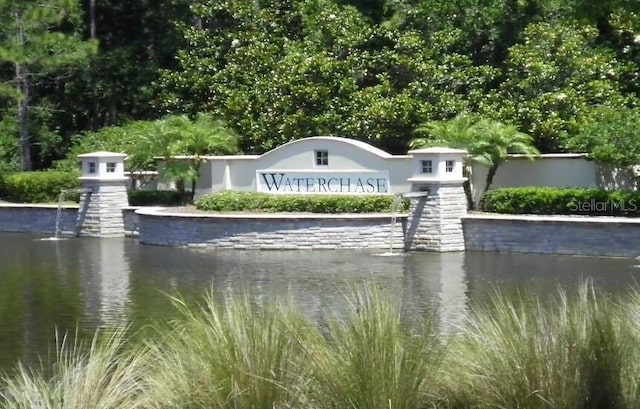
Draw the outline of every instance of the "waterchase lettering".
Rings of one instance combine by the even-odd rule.
[[[311,193],[328,194],[389,194],[388,176],[387,172],[373,172],[364,174],[344,173],[327,173],[293,172],[279,172],[257,171],[257,190],[262,192],[273,193],[307,194]]]

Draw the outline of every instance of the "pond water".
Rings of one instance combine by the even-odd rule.
[[[137,328],[155,320],[167,319],[172,313],[170,296],[179,294],[186,298],[201,297],[208,289],[220,296],[247,291],[257,302],[276,296],[291,295],[299,307],[312,319],[321,320],[343,305],[350,287],[366,281],[375,281],[400,297],[406,316],[420,315],[436,303],[440,305],[438,320],[444,323],[454,322],[464,316],[470,303],[480,301],[497,288],[503,291],[519,290],[547,294],[559,285],[572,289],[587,277],[604,291],[618,293],[632,290],[640,278],[639,260],[621,259],[470,252],[464,253],[413,253],[383,257],[371,251],[224,251],[160,247],[141,245],[134,239],[103,239],[73,238],[56,241],[41,240],[39,235],[0,233],[0,370],[10,369],[20,359],[33,364],[55,346],[55,331],[90,334],[97,328],[119,323],[128,323]]]

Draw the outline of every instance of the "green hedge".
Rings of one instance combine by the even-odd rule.
[[[131,190],[128,192],[129,204],[132,206],[151,206],[155,205],[162,206],[169,206],[183,204],[183,199],[178,191],[170,190]]]
[[[273,195],[261,193],[225,191],[205,196],[195,203],[197,209],[209,211],[243,211],[266,212],[300,212],[323,213],[386,213],[391,212],[394,196],[340,196],[318,195]],[[398,211],[405,211],[407,207],[406,201],[400,204]]]
[[[46,171],[40,172],[21,172],[4,175],[0,184],[0,199],[13,202],[26,203],[44,203],[57,202],[62,190],[79,188],[80,184],[78,178],[80,173],[74,172]]]
[[[520,188],[501,188],[488,191],[482,198],[482,210],[488,212],[511,214],[539,214],[552,215],[556,214],[567,215],[573,214],[585,215],[631,216],[636,217],[640,216],[640,193],[624,191],[609,191],[598,189],[574,188],[555,188],[524,187]]]

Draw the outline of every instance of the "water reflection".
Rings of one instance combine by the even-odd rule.
[[[130,263],[125,250],[126,241],[121,239],[98,239],[89,238],[85,239],[77,239],[72,245],[77,246],[78,270],[82,273],[86,296],[85,303],[85,314],[93,321],[103,326],[115,323],[126,322],[127,318],[127,307],[129,303],[130,275]]]
[[[320,322],[345,307],[345,294],[364,281],[374,281],[401,300],[404,317],[419,317],[438,303],[437,321],[442,326],[453,326],[465,317],[471,303],[481,300],[494,289],[526,291],[548,294],[558,285],[572,288],[587,276],[604,291],[621,292],[635,286],[640,275],[636,260],[534,255],[513,255],[485,253],[410,253],[402,257],[378,257],[369,252],[343,251],[224,251],[168,248],[138,245],[136,241],[128,239],[72,239],[57,241],[38,241],[37,237],[23,234],[0,233],[0,369],[11,367],[19,357],[32,362],[52,348],[55,329],[73,332],[77,326],[81,335],[92,333],[95,328],[126,321],[138,327],[150,321],[170,318],[173,310],[168,296],[180,294],[186,298],[198,296],[209,289],[217,295],[247,293],[258,303],[277,297],[292,296],[297,306],[312,319]]]

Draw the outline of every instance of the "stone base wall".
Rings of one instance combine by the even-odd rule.
[[[97,237],[123,237],[125,234],[125,229],[122,209],[128,206],[127,187],[125,183],[118,181],[115,182],[103,181],[97,182],[83,182],[83,188],[91,189],[91,193],[81,195],[78,217],[78,224],[81,226],[80,231],[80,236]]]
[[[206,247],[231,249],[370,249],[389,250],[392,245],[395,250],[403,250],[403,226],[405,217],[397,218],[392,241],[391,236],[391,219],[389,215],[248,215],[213,215],[169,213],[160,209],[137,211],[139,219],[139,242],[146,244],[186,247]]]
[[[49,234],[54,235],[58,210],[58,205],[0,204],[0,232],[17,232],[43,234]],[[61,209],[59,227],[59,236],[76,236],[79,234],[78,215],[79,205],[64,205]],[[123,214],[125,235],[130,236],[137,236],[137,221],[138,217],[135,211],[140,207],[128,207],[123,210]]]
[[[44,205],[2,204],[0,207],[0,231],[48,234],[55,235],[56,224],[56,220],[58,213],[58,205]],[[66,205],[61,208],[59,226],[59,234],[68,236],[77,234],[77,222],[78,206],[70,205]]]
[[[426,198],[410,198],[410,208],[407,222],[405,250],[447,251],[461,251],[465,249],[464,237],[460,218],[466,214],[467,204],[463,188],[460,184],[441,184],[428,186],[429,194]]]
[[[205,246],[223,248],[282,249],[376,249],[388,251],[391,241],[391,224],[389,215],[355,215],[351,217],[324,215],[285,217],[281,215],[270,215],[251,217],[170,215],[157,210],[141,209],[137,215],[134,207],[128,207],[122,212],[127,235],[136,235],[136,228],[140,230],[139,242],[170,246]],[[591,256],[640,257],[640,219],[631,219],[607,217],[513,216],[471,214],[462,218],[465,250],[475,251],[562,254]],[[41,205],[1,204],[0,209],[0,232],[22,232],[54,235],[57,213],[57,205]],[[78,207],[71,205],[62,207],[60,214],[60,236],[76,236]],[[398,251],[403,248],[403,235],[410,227],[406,216],[398,217],[393,236],[393,250]]]
[[[465,241],[467,250],[499,252],[535,253],[621,257],[640,257],[640,220],[608,217],[552,216],[542,216],[524,215],[520,216],[486,215],[467,215],[462,219]]]
[[[141,208],[138,206],[129,206],[123,209],[123,215],[125,236],[129,236],[129,237],[138,235],[138,216],[135,211]]]

